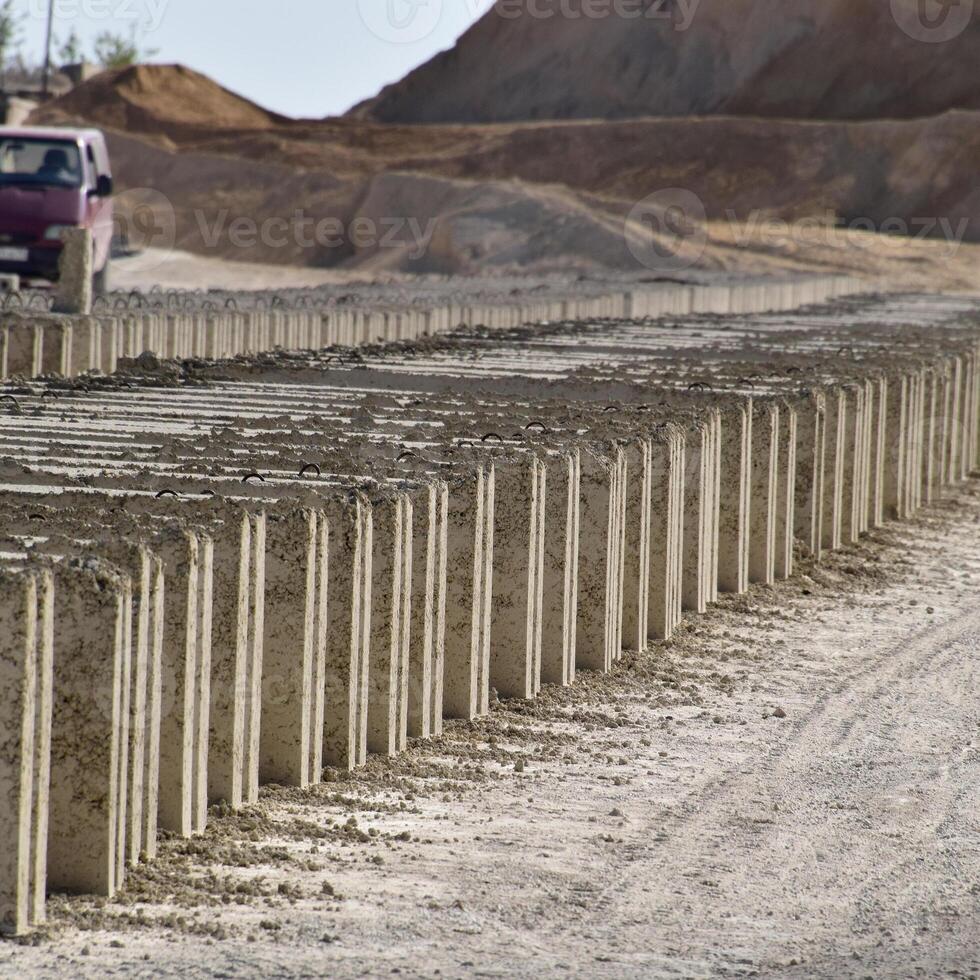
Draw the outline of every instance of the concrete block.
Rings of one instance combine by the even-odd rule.
[[[92,309],[93,291],[93,239],[91,230],[82,228],[66,228],[62,234],[63,247],[59,259],[59,276],[54,298],[53,311],[57,313],[89,315]]]
[[[756,403],[753,411],[749,548],[749,582],[771,585],[774,581],[776,558],[776,529],[778,508],[780,407],[775,402]]]
[[[147,587],[142,594],[148,598],[145,622],[141,605],[140,629],[147,632],[147,657],[144,755],[142,767],[143,783],[141,790],[142,812],[139,816],[140,849],[131,851],[135,858],[155,859],[157,852],[159,797],[160,731],[162,707],[162,669],[165,616],[165,579],[162,559],[154,553],[149,560]],[[131,839],[136,840],[137,830]]]
[[[52,699],[53,586],[50,571],[0,569],[0,684],[5,695],[0,700],[0,842],[0,934],[21,935],[44,921]]]
[[[405,736],[402,727],[402,705],[407,703],[407,679],[411,625],[410,604],[412,577],[412,534],[413,512],[411,501],[405,494],[373,500],[373,543],[367,727],[367,751],[391,756],[404,746]]]
[[[327,607],[329,531],[324,513],[309,509],[267,514],[265,596],[259,777],[261,782],[305,787],[320,781],[323,734],[323,675],[327,633],[324,611]]]
[[[751,495],[751,458],[753,402],[746,398],[743,404],[726,408],[722,422],[721,465],[720,469],[718,586],[721,591],[741,593],[748,588],[749,530]]]
[[[101,365],[101,346],[102,328],[97,319],[91,316],[77,318],[73,321],[70,360],[66,376],[76,377],[92,370],[99,370]]]
[[[939,467],[937,456],[940,435],[939,426],[940,380],[939,373],[936,369],[930,369],[926,372],[924,397],[925,413],[923,425],[924,438],[923,455],[921,466],[921,495],[923,504],[930,505],[938,499],[939,491],[938,481]]]
[[[966,467],[968,475],[974,474],[980,465],[980,343],[971,351],[972,376],[973,382],[969,393],[970,401],[968,412],[967,438],[969,449],[969,459]]]
[[[964,359],[962,421],[961,479],[968,479],[975,467],[976,401],[976,354],[972,349],[963,352]]]
[[[858,456],[855,479],[854,526],[857,535],[866,534],[870,527],[869,519],[872,489],[871,485],[872,457],[874,450],[872,430],[876,387],[872,378],[859,382],[863,400],[860,425],[856,433],[856,449]]]
[[[264,602],[265,516],[242,513],[238,521],[230,521],[214,539],[213,580],[213,619],[208,761],[208,794],[210,802],[224,801],[234,808],[256,800],[258,792],[259,750]]]
[[[120,758],[124,751],[122,701],[124,668],[127,579],[91,563],[91,567],[58,567],[55,580],[55,634],[47,881],[49,891],[67,891],[113,896],[119,882]]]
[[[971,385],[971,359],[966,355],[962,355],[957,358],[957,377],[955,411],[957,426],[955,446],[953,475],[956,483],[966,479],[970,470],[969,445],[968,433],[969,429],[969,393]]]
[[[888,429],[887,425],[888,417],[889,385],[888,379],[884,376],[875,380],[872,384],[873,395],[870,415],[869,496],[869,508],[867,522],[869,528],[879,528],[884,522],[885,480],[886,453]]]
[[[325,721],[326,666],[329,641],[329,567],[330,528],[325,512],[317,511],[317,554],[316,577],[314,585],[318,601],[314,630],[315,644],[313,653],[312,688],[309,728],[311,732],[308,778],[311,785],[321,782],[324,763],[323,756]]]
[[[785,401],[780,404],[778,442],[774,574],[777,579],[787,579],[793,574],[794,548],[798,435],[798,413],[796,407]]]
[[[209,536],[189,529],[169,532],[165,540],[156,542],[155,549],[163,564],[166,586],[163,622],[159,772],[159,826],[185,837],[204,831],[208,804],[207,773],[209,748],[213,579],[213,541]]]
[[[581,456],[579,568],[576,650],[576,668],[607,672],[619,657],[621,648],[615,646],[622,609],[619,570],[624,534],[620,489],[626,456],[621,450],[605,457],[588,450]]]
[[[950,363],[947,359],[937,373],[936,416],[936,433],[934,445],[934,459],[933,463],[935,475],[936,493],[941,496],[949,485],[949,462],[952,384]]]
[[[865,408],[865,391],[863,385],[854,384],[843,389],[843,403],[846,407],[842,429],[841,458],[842,477],[840,514],[841,544],[856,544],[861,530],[861,512],[867,509],[863,476]]]
[[[912,516],[921,506],[921,461],[923,441],[923,426],[924,408],[923,401],[924,371],[918,370],[910,374],[909,403],[907,426],[907,445],[905,458],[906,468],[904,477],[905,497],[905,511],[908,516]]]
[[[163,614],[165,598],[162,562],[150,549],[141,544],[113,540],[101,549],[102,555],[127,574],[131,587],[126,597],[121,703],[120,802],[120,815],[118,837],[117,887],[122,887],[124,865],[136,866],[141,856],[152,857],[156,851],[158,811],[162,646],[164,629]]]
[[[114,373],[117,367],[119,357],[124,356],[124,352],[121,345],[119,318],[111,317],[101,319],[102,332],[100,349],[101,355],[101,362],[99,366],[101,373],[107,375]]]
[[[722,413],[716,410],[712,419],[712,451],[711,462],[713,481],[709,475],[708,489],[709,493],[709,505],[706,510],[707,539],[710,550],[710,558],[705,564],[706,583],[705,595],[709,604],[718,600],[719,578],[719,562],[720,514],[722,442]]]
[[[439,480],[426,486],[415,494],[413,517],[411,616],[406,727],[408,737],[427,738],[441,734],[443,718],[443,672],[444,668],[447,567],[447,529],[449,498],[448,484]]]
[[[545,538],[542,601],[541,661],[541,682],[566,686],[574,682],[576,658],[576,631],[579,575],[578,566],[580,523],[580,485],[581,455],[579,449],[548,459],[548,493],[546,497]]]
[[[475,478],[451,484],[447,534],[448,548],[445,655],[444,674],[444,717],[472,719],[489,711],[489,656],[490,614],[493,577],[493,558],[495,498],[495,469],[491,462],[477,466]]]
[[[682,609],[702,614],[706,611],[708,602],[706,565],[710,562],[713,546],[709,539],[714,527],[710,512],[714,496],[714,454],[713,427],[711,423],[699,420],[689,424],[686,436],[684,491],[684,525],[682,571]]]
[[[52,555],[62,563],[72,553],[94,554],[125,573],[122,677],[120,699],[120,740],[118,782],[119,802],[116,829],[116,886],[120,886],[126,865],[135,865],[140,858],[151,858],[156,855],[160,741],[164,623],[164,578],[161,560],[137,538],[126,537],[134,528],[116,529],[118,536],[108,537],[99,524],[98,511],[85,513],[92,499],[77,501],[75,512],[60,516],[67,535],[49,529],[45,540],[36,542],[35,550]],[[6,514],[4,519],[15,524],[24,517]],[[74,537],[80,533],[86,537],[82,542]]]
[[[621,659],[623,647],[623,584],[625,569],[625,533],[628,479],[628,463],[625,451],[621,446],[616,453],[617,464],[616,503],[615,517],[617,522],[615,544],[617,550],[616,559],[612,567],[615,577],[613,583],[613,613],[612,626],[613,632],[610,638],[611,649],[615,661]]]
[[[885,424],[886,432],[883,484],[884,490],[883,508],[885,520],[904,519],[907,515],[907,470],[910,379],[906,374],[890,380]]]
[[[46,323],[41,334],[43,342],[38,373],[53,376],[68,377],[70,372],[73,344],[73,327],[71,322],[66,319]]]
[[[396,712],[395,727],[397,753],[407,749],[408,741],[409,680],[411,665],[411,638],[414,573],[414,504],[411,494],[405,494],[403,505],[402,577],[400,619],[400,655],[398,660],[394,691]],[[427,596],[422,602],[435,601]]]
[[[38,322],[33,323],[17,320],[6,328],[5,361],[5,377],[34,377],[40,374],[44,334],[44,327]]]
[[[827,550],[838,550],[842,545],[842,512],[843,508],[846,444],[846,435],[848,420],[848,404],[844,389],[833,389],[826,394],[826,407],[823,508],[822,521],[822,549]]]
[[[540,688],[541,654],[542,589],[547,488],[547,467],[536,456],[526,455],[515,461],[499,461],[495,467],[494,560],[490,645],[489,684],[504,698],[533,698]]]
[[[950,361],[945,423],[944,427],[946,439],[945,452],[945,481],[948,486],[958,482],[960,469],[958,459],[959,435],[959,423],[958,404],[960,396],[959,391],[962,380],[962,374],[960,360],[957,356]]]
[[[134,593],[132,579],[127,573],[120,576],[121,601],[121,626],[119,672],[116,681],[117,716],[115,737],[117,742],[115,757],[116,771],[116,802],[113,813],[111,830],[114,852],[112,864],[115,877],[112,887],[116,889],[122,887],[126,870],[129,821],[130,755],[131,700],[134,668],[137,653],[133,643],[133,617]]]
[[[627,471],[627,490],[624,540],[625,552],[623,583],[623,642],[628,650],[646,650],[648,639],[648,608],[650,589],[650,563],[652,448],[648,438],[630,441],[625,447]]]
[[[372,506],[364,495],[355,493],[344,499],[325,499],[324,507],[330,529],[329,550],[328,612],[329,622],[324,676],[325,684],[322,758],[325,765],[351,770],[365,761],[367,750],[368,666],[370,651],[373,529]]]
[[[651,438],[650,512],[651,516],[648,609],[648,634],[651,639],[668,639],[682,618],[682,564],[684,504],[684,483],[686,460],[685,438],[681,429],[673,425],[665,425],[654,431]]]

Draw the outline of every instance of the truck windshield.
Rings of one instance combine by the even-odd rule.
[[[82,186],[81,158],[77,145],[70,142],[27,138],[0,138],[0,187],[8,185],[46,186],[72,188]]]

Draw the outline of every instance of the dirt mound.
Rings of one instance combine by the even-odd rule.
[[[123,225],[146,225],[146,219],[133,217],[136,209],[151,205],[160,236],[144,244],[180,249],[224,259],[354,270],[463,275],[486,271],[568,271],[621,270],[633,263],[623,231],[626,209],[617,202],[607,202],[557,186],[536,185],[515,180],[460,180],[432,174],[392,172],[338,182],[321,171],[298,170],[271,163],[156,147],[129,136],[110,134],[110,150],[125,187],[117,202]]]
[[[980,240],[980,199],[974,164],[980,152],[980,112],[957,111],[920,119],[858,122],[771,120],[735,116],[467,125],[396,125],[351,119],[283,120],[184,68],[153,67],[108,73],[39,111],[33,120],[101,125],[109,135],[122,217],[151,198],[136,189],[154,188],[168,240],[179,248],[218,258],[339,270],[463,273],[489,270],[643,271],[625,240],[625,218],[639,201],[673,187],[694,193],[713,229],[698,266],[717,269],[762,271],[790,268],[864,269],[868,260],[845,238],[815,243],[773,223],[809,221],[824,229],[837,222],[938,240],[936,248],[902,253],[901,262],[922,261],[915,274],[926,278],[961,239]],[[308,224],[333,221],[323,240],[311,239]],[[962,270],[949,269],[950,276],[960,283]]]
[[[389,173],[370,179],[356,210],[356,219],[392,229],[388,243],[377,242],[350,255],[350,267],[372,266],[422,273],[469,275],[495,270],[511,272],[534,268],[535,272],[621,270],[631,264],[622,216],[615,207],[585,198],[565,188],[530,185],[514,180],[466,181],[419,174]]]
[[[473,179],[507,176],[535,183],[556,184],[623,202],[634,202],[666,188],[681,187],[699,196],[709,219],[748,219],[755,214],[790,221],[813,218],[866,219],[877,228],[892,218],[905,220],[947,217],[955,223],[967,220],[966,236],[975,240],[980,236],[980,193],[977,188],[974,163],[980,150],[980,112],[951,112],[933,118],[874,122],[806,122],[718,117],[687,119],[640,119],[627,122],[571,123],[487,127],[482,142],[460,140],[456,152],[443,151],[411,160],[411,168]],[[397,166],[407,170],[408,160],[400,159]]]
[[[729,114],[816,119],[906,118],[936,114],[952,108],[980,109],[980,18],[969,16],[973,4],[940,5],[937,0],[687,0],[651,0],[599,3],[594,0],[537,0],[532,6],[501,0],[450,49],[351,111],[354,116],[388,122],[486,122],[567,118],[604,118]],[[943,44],[924,43],[962,28]]]
[[[110,145],[117,170],[128,188],[154,188],[154,192],[124,191],[117,200],[118,211],[148,206],[155,211],[160,237],[144,243],[156,249],[172,247],[209,258],[275,265],[303,266],[362,276],[392,273],[450,275],[529,273],[674,275],[695,273],[774,274],[812,270],[854,272],[882,278],[893,277],[920,288],[974,288],[978,248],[942,239],[924,241],[836,228],[821,217],[807,225],[786,223],[770,210],[736,218],[707,214],[709,220],[680,260],[659,268],[657,255],[670,255],[678,244],[648,212],[628,222],[634,199],[519,179],[480,178],[473,158],[451,159],[453,168],[472,171],[467,179],[430,173],[397,171],[341,180],[325,171],[192,151],[175,152],[126,135],[110,134]],[[748,189],[742,203],[763,201],[767,176],[761,174],[755,191]],[[806,211],[787,192],[779,214]],[[711,177],[724,204],[724,172]],[[137,229],[148,226],[145,213],[130,221]],[[821,215],[816,197],[807,213]]]
[[[172,146],[184,157],[145,155],[147,133],[132,134],[115,152],[117,171],[125,186],[161,186],[163,180],[181,200],[202,194],[249,213],[254,199],[248,189],[255,181],[280,188],[276,197],[281,212],[310,205],[310,198],[292,197],[294,187],[320,201],[328,190],[332,206],[347,214],[359,205],[367,181],[384,174],[415,174],[483,184],[513,181],[583,194],[624,209],[666,188],[683,187],[700,198],[709,220],[804,219],[862,221],[880,229],[891,219],[904,222],[911,233],[936,237],[939,218],[946,218],[970,240],[980,239],[980,194],[976,186],[974,162],[980,152],[980,112],[953,112],[927,119],[868,122],[764,120],[729,117],[476,126],[401,126],[335,121],[250,130],[222,130]],[[408,213],[427,220],[435,216],[429,206]],[[165,175],[176,170],[182,176],[175,182]]]
[[[53,123],[81,119],[91,124],[117,130],[177,138],[218,129],[263,129],[288,123],[287,118],[268,111],[222,87],[209,78],[181,65],[138,65],[101,73],[35,113],[36,121]]]

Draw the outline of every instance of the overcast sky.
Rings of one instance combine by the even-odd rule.
[[[491,5],[491,0],[55,0],[55,36],[61,41],[75,28],[87,51],[97,33],[107,30],[128,34],[135,25],[141,47],[158,49],[153,62],[180,62],[210,75],[220,83],[272,109],[294,116],[318,117],[341,112],[447,47]],[[29,61],[41,61],[48,0],[19,0],[14,4],[24,11],[23,50]]]

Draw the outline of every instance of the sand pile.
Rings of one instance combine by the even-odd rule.
[[[135,188],[154,188],[166,236],[147,245],[178,247],[213,257],[324,268],[465,274],[484,268],[506,271],[653,271],[638,264],[623,235],[624,220],[637,203],[668,188],[683,188],[695,195],[707,221],[729,226],[711,230],[698,267],[761,271],[817,265],[826,270],[849,271],[866,267],[844,236],[815,243],[792,228],[767,229],[764,241],[754,232],[762,222],[811,222],[904,234],[900,256],[892,243],[881,251],[904,275],[912,262],[917,276],[946,275],[949,255],[909,239],[928,238],[950,251],[960,241],[980,240],[980,207],[974,164],[980,149],[980,112],[960,110],[920,119],[869,121],[765,120],[745,117],[663,118],[472,125],[396,125],[352,119],[285,120],[185,69],[156,65],[103,74],[38,112],[33,121],[98,125],[109,135],[124,221]],[[340,224],[323,243],[296,226],[328,219]],[[237,219],[244,219],[257,233],[231,236]],[[359,218],[373,234],[351,235]],[[271,221],[272,237],[261,231]]]
[[[80,118],[92,124],[116,130],[179,138],[217,129],[261,129],[287,123],[287,119],[264,109],[222,87],[206,76],[180,65],[136,65],[100,74],[77,87],[44,111],[49,120]]]
[[[390,122],[484,122],[570,118],[606,118],[724,114],[833,119],[909,118],[936,114],[951,108],[980,109],[980,20],[971,16],[972,4],[943,6],[933,0],[664,0],[642,3],[597,3],[580,0],[541,0],[533,5],[511,4],[490,10],[457,44],[352,111],[356,116]],[[943,44],[923,43],[955,34]]]

